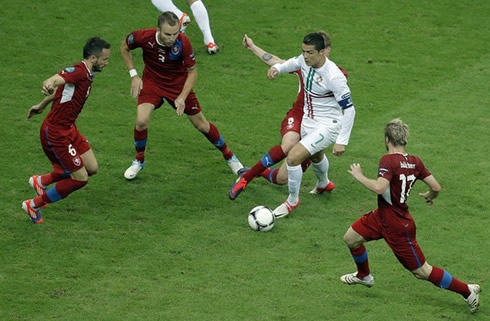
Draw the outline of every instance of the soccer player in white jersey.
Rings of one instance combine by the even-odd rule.
[[[286,216],[300,204],[299,193],[303,172],[300,164],[309,157],[312,161],[312,167],[318,181],[312,193],[318,193],[329,188],[328,170],[329,164],[323,150],[332,144],[337,143],[346,146],[349,140],[355,117],[355,109],[351,99],[351,94],[345,77],[335,63],[329,60],[325,54],[325,43],[322,34],[317,32],[306,35],[303,40],[302,49],[302,55],[290,59],[283,63],[273,65],[266,74],[271,80],[283,73],[288,73],[300,70],[303,78],[304,94],[304,113],[301,128],[301,140],[289,152],[286,159],[288,172],[288,185],[289,195],[288,199],[274,210],[274,214],[279,218]]]
[[[206,8],[201,0],[186,0],[200,29],[203,35],[204,43],[206,47],[209,54],[215,54],[218,52],[219,48],[214,39],[211,30],[208,13]],[[172,0],[152,0],[152,4],[161,12],[170,11],[175,13],[179,17],[181,26],[180,31],[184,33],[187,27],[191,22],[190,18],[187,14],[183,12],[174,4]]]

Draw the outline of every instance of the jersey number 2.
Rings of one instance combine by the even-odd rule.
[[[400,174],[400,179],[402,183],[401,187],[401,191],[400,202],[402,204],[406,202],[406,200],[407,200],[416,178],[413,174],[408,176],[408,177],[403,174]],[[407,187],[407,181],[408,183],[408,190]]]

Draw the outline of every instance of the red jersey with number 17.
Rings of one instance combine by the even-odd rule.
[[[95,74],[96,73],[91,72],[83,61],[71,67],[68,67],[58,73],[65,81],[64,85],[58,87],[56,91],[51,109],[45,120],[50,126],[64,129],[68,129],[73,126],[85,103],[90,93],[91,87]]]
[[[182,88],[185,82],[188,73],[187,69],[195,66],[195,59],[192,47],[188,37],[184,34],[180,33],[172,46],[170,47],[165,46],[158,41],[158,29],[153,28],[151,29],[145,29],[134,31],[126,37],[126,44],[131,50],[141,47],[143,52],[143,59],[145,66],[142,79],[153,81],[156,85],[160,85],[164,87],[173,87]]]
[[[398,216],[405,217],[409,216],[408,207],[406,202],[410,192],[417,179],[423,179],[431,175],[430,171],[426,169],[422,161],[419,157],[406,154],[395,153],[383,156],[379,162],[378,177],[382,177],[390,181],[390,185],[382,195],[378,195],[378,207],[381,212],[385,209],[390,209],[395,212]]]

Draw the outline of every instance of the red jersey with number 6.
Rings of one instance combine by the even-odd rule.
[[[405,217],[409,216],[408,207],[406,203],[410,192],[417,179],[423,179],[431,175],[430,171],[426,169],[422,161],[419,157],[406,154],[395,153],[383,156],[379,162],[378,177],[382,177],[390,181],[390,185],[384,193],[378,196],[378,207],[381,211],[384,209],[392,209],[398,216]]]
[[[132,50],[140,47],[143,51],[143,59],[145,66],[142,79],[144,84],[144,80],[149,80],[160,86],[167,87],[175,87],[182,88],[185,82],[188,73],[187,69],[195,66],[195,59],[191,43],[186,35],[180,33],[174,43],[171,47],[167,47],[159,43],[158,38],[158,29],[154,28],[150,29],[145,29],[134,31],[126,37],[126,44]]]
[[[65,129],[69,129],[73,126],[85,103],[90,93],[91,87],[95,74],[91,72],[83,61],[71,67],[68,67],[58,73],[65,81],[64,85],[58,87],[56,91],[51,109],[47,116],[45,121],[51,126]]]

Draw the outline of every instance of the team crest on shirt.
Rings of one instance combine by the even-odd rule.
[[[176,56],[179,55],[180,51],[181,48],[177,45],[173,45],[171,50],[172,54]]]
[[[319,83],[323,81],[323,77],[319,75],[315,80],[316,83]]]
[[[73,73],[75,71],[75,67],[67,67],[63,70],[68,73]]]
[[[81,160],[79,156],[77,156],[73,158],[73,162],[75,166],[80,166],[81,164]]]
[[[169,58],[172,60],[177,60],[181,57],[182,51],[182,43],[180,40],[176,40],[172,46],[169,54]]]
[[[134,36],[135,35],[131,34],[128,36],[128,40],[127,41],[129,45],[133,44],[134,42]]]

